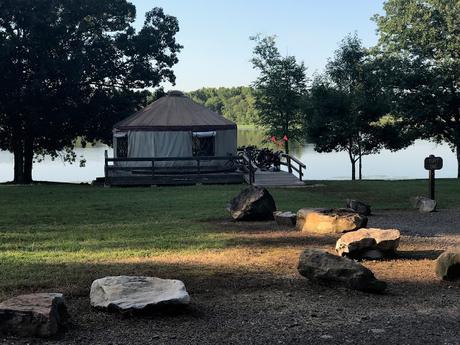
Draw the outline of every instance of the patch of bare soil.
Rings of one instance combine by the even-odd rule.
[[[297,274],[296,266],[300,251],[307,247],[323,248],[332,251],[337,238],[300,233],[277,226],[274,222],[258,223],[236,223],[229,221],[213,221],[208,223],[214,231],[226,232],[229,242],[228,249],[185,256],[170,256],[120,263],[119,271],[175,277],[184,281],[192,298],[191,306],[179,314],[154,315],[149,317],[133,317],[99,312],[90,308],[87,290],[80,295],[69,296],[68,301],[72,322],[68,330],[55,339],[40,340],[5,338],[0,341],[5,344],[260,344],[460,344],[460,283],[439,282],[434,273],[434,260],[443,250],[460,245],[460,210],[443,210],[435,214],[425,215],[406,211],[383,212],[371,217],[368,226],[400,228],[403,234],[398,256],[392,260],[363,262],[378,278],[388,282],[388,293],[377,295],[314,284]]]

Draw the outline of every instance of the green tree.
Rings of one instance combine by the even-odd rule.
[[[419,130],[422,136],[440,142],[447,142],[456,153],[458,162],[458,174],[460,178],[460,2],[456,0],[388,0],[384,5],[384,15],[378,15],[374,16],[380,36],[378,45],[375,49],[375,55],[386,62],[388,79],[387,88],[392,91],[394,99],[394,111],[404,116],[407,121],[411,122],[413,127]]]
[[[177,54],[182,47],[175,42],[175,35],[179,29],[177,19],[166,14],[159,8],[155,8],[146,14],[144,25],[137,33],[132,25],[136,14],[135,7],[127,0],[49,0],[45,1],[25,0],[2,0],[0,4],[0,148],[14,153],[14,181],[19,184],[32,182],[32,170],[34,155],[48,154],[55,157],[64,150],[70,160],[76,158],[72,150],[75,139],[80,136],[83,142],[99,139],[109,139],[112,125],[138,107],[146,99],[147,93],[135,90],[157,87],[162,81],[174,82],[173,65],[177,63]]]
[[[302,130],[303,122],[303,100],[307,90],[306,85],[307,81],[306,74],[306,69],[303,63],[297,63],[295,56],[290,56],[282,57],[276,45],[275,36],[265,37],[256,36],[251,38],[256,44],[253,52],[253,56],[252,60],[253,68],[259,71],[259,76],[253,84],[255,91],[255,106],[259,114],[258,123],[265,128],[267,135],[279,137],[287,136],[290,141],[300,141],[305,137]],[[285,153],[289,153],[289,141],[285,140]]]
[[[309,141],[315,144],[315,150],[319,152],[346,151],[349,157],[352,169],[352,180],[356,180],[356,163],[358,163],[359,179],[362,179],[362,156],[379,152],[384,146],[395,151],[410,144],[412,139],[403,123],[395,117],[390,116],[382,117],[388,113],[389,107],[388,99],[381,86],[378,64],[370,59],[368,53],[356,35],[350,35],[343,40],[333,59],[327,65],[325,75],[315,79],[310,92],[306,132]]]
[[[251,125],[257,123],[257,112],[255,108],[255,103],[254,90],[250,87],[245,87],[234,87],[228,88],[224,87],[214,88],[202,88],[188,93],[189,96],[195,101],[204,105],[214,111],[239,124]]]

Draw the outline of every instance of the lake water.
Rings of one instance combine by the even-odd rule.
[[[427,171],[424,170],[423,163],[424,158],[431,154],[442,157],[444,161],[444,166],[442,170],[438,171],[436,176],[442,178],[453,178],[457,176],[457,164],[456,157],[447,144],[440,145],[426,141],[417,141],[413,146],[397,152],[382,151],[379,155],[364,156],[363,161],[363,179],[414,179],[427,177]],[[66,163],[59,159],[53,161],[48,158],[39,163],[35,163],[33,169],[33,179],[39,181],[76,182],[90,182],[96,178],[104,175],[104,150],[109,149],[109,157],[113,154],[111,149],[103,145],[92,147],[75,149],[77,156],[83,156],[86,160],[86,167],[79,167],[79,163],[73,164]],[[317,180],[326,179],[350,179],[351,169],[348,156],[345,152],[333,153],[318,153],[314,151],[314,146],[309,144],[293,147],[291,153],[307,165],[305,179]],[[13,177],[13,155],[8,152],[0,151],[0,182],[12,181]],[[264,138],[260,131],[243,129],[238,131],[238,145],[259,145]]]

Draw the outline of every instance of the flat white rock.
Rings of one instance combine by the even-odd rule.
[[[110,276],[93,281],[91,286],[90,297],[91,305],[96,308],[119,311],[141,311],[147,308],[154,308],[155,306],[176,305],[187,305],[190,301],[190,297],[186,290],[183,282],[179,280],[162,279],[154,277],[134,276]]]

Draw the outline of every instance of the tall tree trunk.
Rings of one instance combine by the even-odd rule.
[[[353,154],[352,147],[353,149],[353,144],[351,139],[349,139],[349,145],[347,149],[349,156],[350,161],[352,166],[352,179],[353,181],[356,180],[356,163],[357,159],[356,158]]]
[[[13,183],[18,184],[23,184],[24,182],[24,156],[23,147],[21,142],[18,142],[15,146],[13,150],[14,158],[14,179]]]
[[[32,180],[33,156],[34,155],[33,148],[33,138],[29,136],[27,136],[25,140],[24,149],[24,183],[30,183],[34,180]]]
[[[352,168],[352,180],[355,181],[356,179],[356,162],[355,160],[351,160]]]
[[[359,160],[359,180],[362,180],[362,156],[360,153]]]
[[[460,178],[460,143],[457,143],[456,147],[457,163],[457,178]]]
[[[361,142],[359,138],[358,140],[358,152],[359,170],[359,180],[362,180],[362,157]]]

